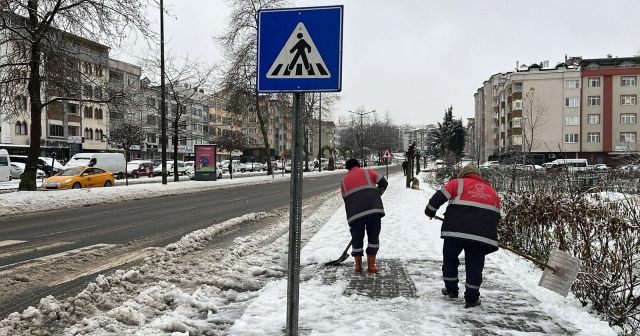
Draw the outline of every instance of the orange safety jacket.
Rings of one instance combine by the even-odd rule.
[[[441,205],[449,200],[441,230],[441,238],[450,238],[466,240],[480,243],[487,246],[487,254],[497,251],[499,246],[497,234],[497,226],[500,220],[500,198],[492,187],[478,175],[471,174],[461,178],[453,179],[431,197],[425,211],[425,215],[433,217]]]
[[[377,214],[382,218],[385,214],[379,188],[387,188],[388,182],[382,175],[371,169],[364,169],[357,167],[353,167],[348,173],[341,182],[341,192],[345,205],[346,212],[349,225],[354,221],[365,216]]]

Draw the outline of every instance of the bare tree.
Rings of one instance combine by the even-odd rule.
[[[86,62],[80,60],[88,61],[95,70],[108,68],[108,48],[104,59],[104,53],[96,49],[121,46],[128,33],[133,30],[141,33],[143,37],[150,37],[149,23],[144,13],[146,5],[144,0],[4,0],[0,14],[0,43],[7,52],[0,57],[0,91],[4,93],[0,103],[0,110],[7,111],[3,118],[13,119],[26,116],[30,121],[30,147],[25,172],[19,186],[19,190],[35,190],[36,161],[40,153],[41,126],[43,109],[58,102],[106,102],[111,100],[115,95],[96,98],[80,92],[79,79],[90,82],[95,77],[87,76]]]
[[[531,87],[528,92],[524,96],[522,102],[522,121],[523,139],[522,148],[524,148],[523,155],[530,154],[532,150],[540,147],[544,141],[538,134],[544,130],[544,126],[547,122],[547,118],[546,113],[548,108],[542,100],[536,95],[535,88]]]
[[[108,141],[110,146],[124,150],[127,163],[130,159],[130,153],[134,146],[142,146],[146,138],[146,133],[141,125],[125,121],[117,123],[111,123],[110,134]],[[126,174],[126,185],[128,185],[128,174]]]
[[[270,120],[266,114],[269,109],[260,109],[260,96],[256,91],[257,32],[258,26],[258,11],[265,9],[283,8],[289,6],[290,0],[227,0],[231,8],[231,14],[227,17],[228,27],[224,33],[214,38],[223,49],[225,56],[225,72],[223,83],[226,89],[230,112],[240,114],[248,113],[250,106],[254,106],[263,138],[266,156],[270,154],[270,146],[267,128]],[[267,161],[268,169],[268,174],[272,174],[273,170],[270,157]]]
[[[232,151],[236,150],[243,151],[247,146],[247,138],[242,132],[238,131],[224,131],[222,135],[214,138],[213,142],[217,144],[218,148],[227,151],[230,155],[230,164],[232,164],[232,160],[231,155]],[[229,172],[231,179],[233,175],[231,170],[233,169],[229,169]]]
[[[166,92],[169,99],[167,103],[167,137],[172,139],[174,158],[174,181],[179,181],[177,159],[179,141],[185,141],[193,137],[193,126],[199,123],[202,119],[194,117],[193,111],[196,105],[207,105],[211,98],[204,92],[204,88],[209,86],[217,66],[196,59],[191,59],[188,55],[181,57],[169,54],[165,59],[165,74]],[[147,91],[142,95],[146,98],[155,97],[156,91],[160,90],[159,84],[160,74],[160,59],[149,57],[143,60],[143,70],[154,79],[151,85],[155,90]],[[159,105],[146,104],[159,114],[161,113]]]

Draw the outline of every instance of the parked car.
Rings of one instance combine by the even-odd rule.
[[[195,179],[195,168],[192,164],[192,166],[187,167],[185,172],[187,176],[189,176],[190,181]]]
[[[21,179],[24,172],[26,166],[24,163],[18,162],[11,162],[10,165],[10,177],[13,179]],[[43,170],[37,169],[36,176],[37,179],[41,179],[45,177],[46,177],[46,174]]]
[[[167,176],[172,176],[174,173],[174,161],[166,161]],[[177,161],[178,167],[178,175],[186,175],[186,169],[185,165],[183,161]],[[156,166],[153,171],[154,175],[157,175],[162,176],[162,166],[161,164],[157,166]]]
[[[595,164],[593,168],[594,171],[597,172],[608,172],[610,168],[605,164]]]
[[[127,172],[128,176],[135,178],[142,176],[146,176],[153,177],[154,175],[154,166],[152,161],[144,160],[134,160],[127,163]]]
[[[243,164],[238,160],[233,160],[233,173],[242,172],[244,173],[247,169],[245,164]],[[229,160],[226,160],[222,161],[222,172],[228,172],[229,168]]]
[[[12,179],[11,174],[11,165],[10,167],[11,160],[9,156],[8,151],[4,149],[0,149],[0,182],[4,182],[9,181]]]
[[[39,157],[36,165],[37,169],[44,171],[47,176],[54,175],[64,170],[64,166],[57,160],[52,158],[44,157]],[[9,155],[11,162],[17,162],[21,163],[26,164],[27,160],[27,156],[19,155]],[[51,172],[53,169],[53,173]]]
[[[245,165],[247,169],[247,171],[253,171],[251,172],[257,171],[261,171],[263,167],[262,163],[256,162],[251,163],[250,161],[250,163],[246,163]]]
[[[114,177],[112,173],[103,169],[98,167],[80,166],[74,166],[67,168],[55,176],[43,179],[42,184],[42,189],[57,189],[61,190],[70,189],[76,189],[92,187],[110,187],[114,185]]]

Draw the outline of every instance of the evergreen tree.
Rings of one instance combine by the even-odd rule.
[[[453,119],[453,109],[451,105],[446,111],[442,123],[438,122],[438,128],[432,132],[431,141],[433,153],[436,157],[444,157],[445,151],[446,151],[457,159],[461,158],[464,148],[466,131],[462,123],[462,119]]]

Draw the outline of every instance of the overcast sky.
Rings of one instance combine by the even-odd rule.
[[[454,118],[474,117],[474,93],[491,74],[513,70],[517,61],[528,65],[546,60],[552,65],[564,60],[565,54],[587,58],[600,58],[610,54],[621,57],[640,54],[640,22],[636,15],[640,10],[640,0],[619,0],[614,2],[595,0],[569,1],[538,0],[534,1],[470,0],[429,1],[425,0],[350,0],[342,2],[318,0],[295,0],[295,7],[343,4],[344,10],[343,101],[335,108],[334,119],[362,106],[368,111],[375,110],[382,116],[387,110],[396,124],[422,125],[441,121],[446,107],[453,105]],[[223,32],[229,8],[225,0],[163,0],[172,17],[165,17],[165,34],[168,48],[181,55],[199,56],[211,62],[220,61],[221,55],[211,36]],[[140,51],[127,51],[119,54],[114,50],[112,57],[135,63],[135,57]]]

